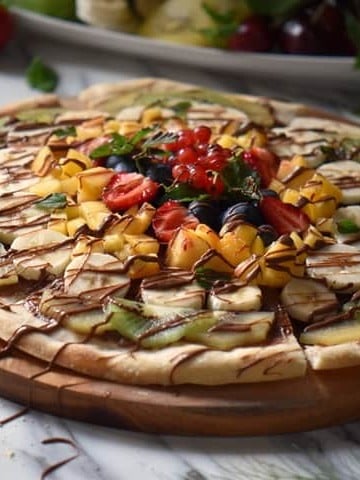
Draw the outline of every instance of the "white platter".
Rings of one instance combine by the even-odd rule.
[[[360,89],[360,70],[353,70],[353,59],[348,57],[338,57],[248,53],[236,53],[210,48],[185,46],[125,33],[106,30],[73,22],[58,19],[19,9],[13,9],[18,25],[22,30],[83,46],[106,50],[110,52],[165,62],[173,62],[191,67],[203,68],[225,73],[267,78],[271,81],[283,79],[299,82],[307,81],[313,84],[331,86],[344,88],[348,87]]]

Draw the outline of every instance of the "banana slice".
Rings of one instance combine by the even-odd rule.
[[[330,289],[346,293],[350,293],[354,292],[360,288],[360,249],[350,245],[342,244],[334,244],[313,252],[309,252],[306,262],[306,272],[310,278],[324,280]]]
[[[356,204],[360,202],[360,163],[350,160],[341,161],[326,163],[320,166],[317,171],[327,178],[342,191],[343,196],[342,201],[343,204],[348,205]]]
[[[208,308],[215,310],[240,311],[245,311],[258,310],[261,308],[262,300],[262,294],[260,288],[257,286],[241,286],[234,289],[214,290],[210,292],[208,300]]]
[[[135,15],[130,9],[126,0],[77,0],[76,5],[76,12],[78,18],[87,23],[101,27],[120,30],[128,32],[134,32],[138,25],[138,20]]]
[[[126,295],[130,286],[130,281],[128,277],[122,273],[124,264],[109,254],[93,253],[74,257],[65,270],[64,279],[64,290],[67,295],[72,296],[80,296],[100,300],[111,294],[122,297]]]
[[[315,322],[320,320],[329,314],[336,312],[339,305],[337,298],[334,292],[330,291],[328,287],[321,282],[310,279],[297,279],[293,278],[283,289],[280,297],[283,305],[290,316],[295,319],[304,322]]]
[[[68,237],[58,232],[45,229],[43,229],[36,232],[32,232],[21,236],[17,238],[12,242],[11,247],[15,269],[18,275],[29,280],[39,280],[43,274],[51,274],[58,277],[65,269],[70,260],[73,245]]]
[[[360,239],[360,206],[356,205],[352,205],[350,206],[344,207],[337,209],[334,215],[334,220],[336,227],[335,237],[338,242],[343,243],[352,243]]]
[[[142,300],[146,303],[156,305],[162,305],[178,307],[182,307],[198,309],[202,309],[204,305],[206,293],[204,289],[195,282],[175,288],[169,288],[165,290],[158,289],[142,288],[141,293]]]

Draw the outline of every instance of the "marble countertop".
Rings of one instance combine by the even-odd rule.
[[[126,480],[130,479],[159,480],[356,480],[360,477],[360,422],[306,433],[276,436],[237,438],[218,438],[182,437],[148,435],[100,427],[58,418],[31,411],[0,427],[0,480],[38,480],[47,467],[73,456],[78,448],[77,457],[49,475],[48,479]],[[0,104],[22,99],[34,94],[24,82],[24,71],[29,55],[38,55],[57,69],[61,77],[58,93],[71,96],[92,83],[115,81],[143,76],[161,76],[217,88],[307,101],[331,107],[342,111],[356,107],[356,97],[360,105],[360,92],[324,87],[316,90],[291,83],[259,81],[233,76],[223,76],[178,66],[171,66],[140,60],[58,44],[48,39],[26,37],[21,44],[15,43],[0,54]],[[0,421],[21,410],[20,406],[0,398]],[[46,439],[68,438],[71,443],[47,443]]]

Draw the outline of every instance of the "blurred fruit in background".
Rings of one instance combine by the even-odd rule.
[[[129,32],[134,32],[139,28],[140,22],[164,1],[162,0],[76,0],[76,14],[79,19],[87,23],[101,27],[119,30]]]
[[[3,6],[0,5],[0,49],[1,49],[10,41],[13,36],[14,32],[14,23],[12,18],[10,14],[7,9]]]
[[[216,39],[212,40],[210,33],[210,29],[215,29],[217,22],[204,6],[208,6],[213,11],[223,15],[232,11],[232,17],[228,21],[239,23],[245,19],[249,12],[246,2],[242,0],[208,0],[205,2],[202,0],[167,0],[146,19],[139,31],[140,34],[146,36],[178,43],[202,46],[212,45]]]
[[[28,9],[40,13],[52,16],[69,19],[74,18],[75,14],[75,0],[8,0],[7,3],[9,6],[13,6]]]

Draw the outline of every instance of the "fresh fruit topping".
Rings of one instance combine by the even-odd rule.
[[[304,231],[309,227],[310,223],[308,216],[297,207],[283,202],[278,198],[270,196],[265,196],[260,203],[260,210],[266,220],[266,222],[273,226],[279,235],[288,234],[292,232],[300,232]]]
[[[199,222],[207,225],[214,230],[217,231],[221,228],[221,224],[220,211],[216,206],[211,203],[211,201],[201,201],[195,200],[190,203],[188,207],[188,211],[197,218]]]
[[[0,5],[0,27],[1,25],[0,32],[0,48],[3,48],[9,41],[12,37],[14,32],[14,25],[13,20],[10,14],[7,9],[3,6]]]
[[[104,165],[108,168],[114,169],[116,172],[123,173],[127,173],[136,172],[137,170],[136,165],[132,158],[130,156],[122,155],[110,155],[106,160]]]
[[[279,158],[275,154],[264,148],[256,147],[252,147],[251,149],[244,152],[242,156],[244,162],[259,174],[261,181],[261,186],[265,188],[269,186],[270,183],[276,176],[279,164]]]
[[[199,224],[199,220],[193,215],[189,213],[188,209],[176,201],[169,200],[158,208],[152,221],[152,226],[157,239],[162,242],[169,242],[177,229],[181,226],[183,226],[189,229],[194,229]]]
[[[231,50],[254,52],[265,52],[271,50],[273,43],[273,37],[268,22],[263,17],[253,15],[240,24],[235,32],[230,37],[228,40],[228,48]]]
[[[222,221],[224,225],[231,222],[244,222],[259,226],[265,223],[264,219],[258,206],[253,203],[247,202],[241,202],[233,205],[224,212]]]
[[[156,195],[160,185],[139,173],[119,173],[114,175],[104,190],[103,195],[103,200],[108,208],[113,211],[120,211],[125,210],[133,206],[152,200]]]

